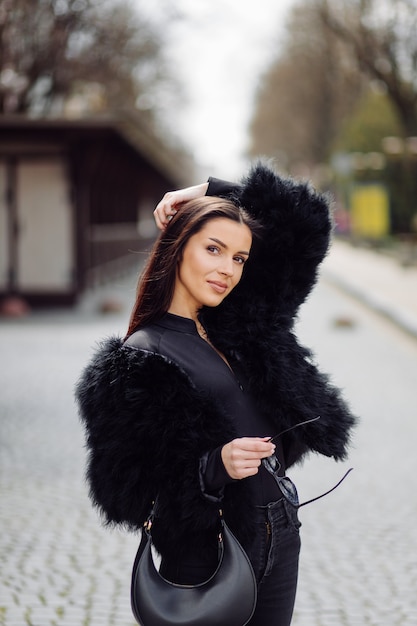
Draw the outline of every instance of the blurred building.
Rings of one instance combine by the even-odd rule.
[[[99,117],[92,119],[32,119],[21,116],[0,116],[0,297],[12,295],[22,297],[32,306],[72,304],[84,289],[130,263],[138,264],[138,256],[131,251],[140,251],[155,233],[152,216],[153,207],[166,191],[189,183],[190,165],[184,163],[184,155],[163,144],[135,115],[124,114],[117,117]]]

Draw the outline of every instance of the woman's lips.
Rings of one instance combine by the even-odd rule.
[[[208,283],[213,289],[215,291],[220,294],[223,294],[227,289],[227,284],[215,281],[208,281]]]

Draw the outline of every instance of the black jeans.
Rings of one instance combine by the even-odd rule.
[[[257,507],[257,533],[253,544],[248,552],[254,570],[258,585],[258,599],[255,613],[247,626],[289,626],[292,618],[297,586],[299,553],[301,544],[299,530],[301,525],[298,519],[297,509],[283,499],[263,507]]]
[[[297,586],[299,553],[300,549],[299,523],[296,509],[283,498],[266,506],[257,507],[256,532],[253,544],[248,552],[248,556],[252,564],[258,585],[258,599],[255,613],[247,626],[289,626],[292,616]],[[211,558],[205,563],[195,560],[175,564],[162,560],[160,571],[165,578],[184,584],[197,584],[209,578],[216,566],[216,560]]]

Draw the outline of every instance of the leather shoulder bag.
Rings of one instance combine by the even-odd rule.
[[[154,511],[142,530],[142,536],[133,567],[131,587],[131,605],[134,616],[140,626],[245,626],[251,618],[255,609],[257,597],[257,585],[251,564],[244,550],[225,522],[220,511],[221,530],[218,536],[219,548],[219,560],[217,568],[209,579],[197,585],[184,585],[171,582],[163,578],[155,567],[151,550],[152,546],[151,529]]]

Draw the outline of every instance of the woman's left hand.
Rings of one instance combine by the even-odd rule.
[[[208,182],[179,190],[167,192],[163,197],[156,207],[153,213],[156,224],[159,229],[164,230],[168,224],[172,216],[176,214],[181,204],[188,201],[205,196],[208,186]]]
[[[275,444],[271,443],[270,437],[241,437],[233,440],[223,446],[221,452],[221,457],[225,468],[229,476],[237,481],[257,474],[263,458],[270,456],[275,452]]]

